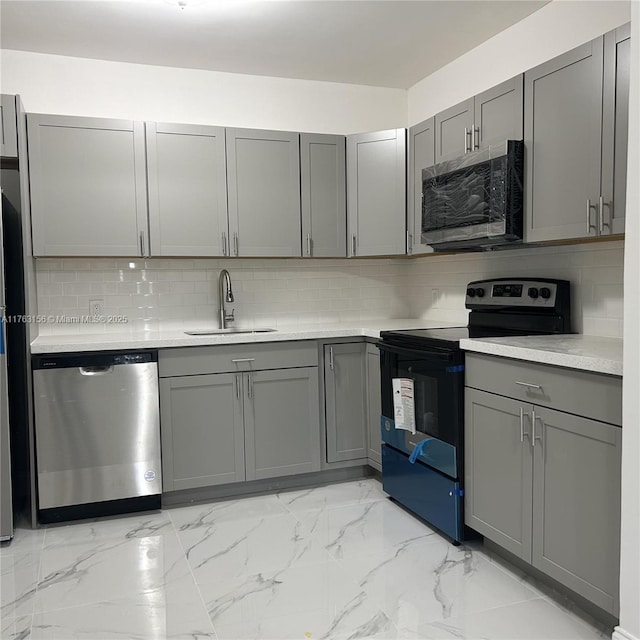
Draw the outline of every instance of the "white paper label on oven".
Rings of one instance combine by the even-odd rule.
[[[414,394],[414,380],[405,378],[393,378],[392,382],[394,413],[395,429],[409,430],[414,435],[416,432]]]

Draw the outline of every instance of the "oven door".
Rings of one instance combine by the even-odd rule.
[[[381,438],[385,443],[411,456],[411,460],[422,462],[454,479],[461,477],[462,451],[458,450],[462,443],[463,423],[464,353],[457,348],[430,348],[423,350],[407,349],[384,342],[380,343],[382,388]],[[394,418],[393,380],[399,378],[413,380],[413,408],[415,419],[415,433],[396,425]]]

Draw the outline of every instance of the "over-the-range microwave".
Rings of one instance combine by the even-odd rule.
[[[522,240],[523,214],[523,185],[524,141],[508,140],[502,143],[423,169],[422,174],[422,243],[432,246],[436,251],[463,250],[481,250]]]

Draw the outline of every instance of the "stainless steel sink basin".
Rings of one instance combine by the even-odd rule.
[[[269,328],[227,328],[225,329],[217,329],[203,330],[185,331],[185,334],[195,336],[219,335],[238,334],[251,334],[273,332],[277,329]]]

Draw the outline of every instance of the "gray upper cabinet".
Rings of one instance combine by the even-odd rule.
[[[533,527],[533,565],[609,612],[617,614],[619,573],[621,428],[572,415],[536,407],[536,444],[534,448]]]
[[[466,388],[465,393],[465,523],[527,562],[531,561],[532,516],[531,507],[532,477],[532,459],[530,443],[530,423],[527,417],[527,426],[521,402],[473,389]]]
[[[344,136],[312,134],[301,134],[300,139],[302,232],[303,242],[303,257],[346,257],[346,140]]]
[[[226,129],[229,227],[231,238],[231,255],[246,257],[301,257],[301,234],[299,133],[242,129]]]
[[[435,117],[435,160],[437,164],[444,160],[460,156],[472,150],[472,133],[474,113],[474,99],[470,98],[439,113]]]
[[[13,95],[2,94],[0,97],[0,156],[4,158],[18,158],[18,153],[16,107],[16,97]]]
[[[422,205],[422,170],[433,165],[435,161],[435,118],[431,118],[414,126],[409,129],[408,150],[408,175],[407,218],[407,253],[412,254],[431,252],[432,248],[421,243]]]
[[[628,24],[604,35],[604,86],[603,109],[602,200],[599,204],[601,210],[598,222],[600,235],[624,233],[625,225],[629,100],[630,58],[630,25]]]
[[[348,256],[398,255],[406,252],[406,129],[395,129],[379,132],[347,136],[347,172]]]
[[[367,443],[369,464],[375,468],[381,471],[381,449],[380,418],[382,413],[381,404],[381,385],[380,356],[378,347],[372,344],[366,344],[367,402]]]
[[[224,128],[192,125],[181,125],[149,122],[145,125],[146,131],[150,240],[150,255],[155,256],[228,256],[228,237],[225,142]]]
[[[244,388],[246,473],[247,480],[261,479],[316,471],[320,471],[320,445],[319,412],[318,367],[305,367],[268,371],[251,372],[243,375]]]
[[[472,145],[474,149],[485,149],[492,145],[501,143],[508,139],[517,140],[523,140],[523,74],[519,75],[488,90],[474,97],[474,119]]]
[[[326,430],[327,440],[327,463],[367,458],[366,411],[365,403],[366,389],[365,344],[361,342],[329,345],[324,346],[325,401]]]
[[[140,122],[35,114],[27,114],[33,248],[34,256],[148,256],[148,239],[144,125]]]
[[[525,241],[529,242],[598,235],[598,203],[600,192],[602,121],[603,42],[600,37],[525,73],[525,144],[526,148],[525,213]]]
[[[160,381],[162,458],[163,472],[163,492],[243,481],[245,477],[243,417],[241,398],[241,383],[233,373],[209,375],[199,375],[164,378]]]

